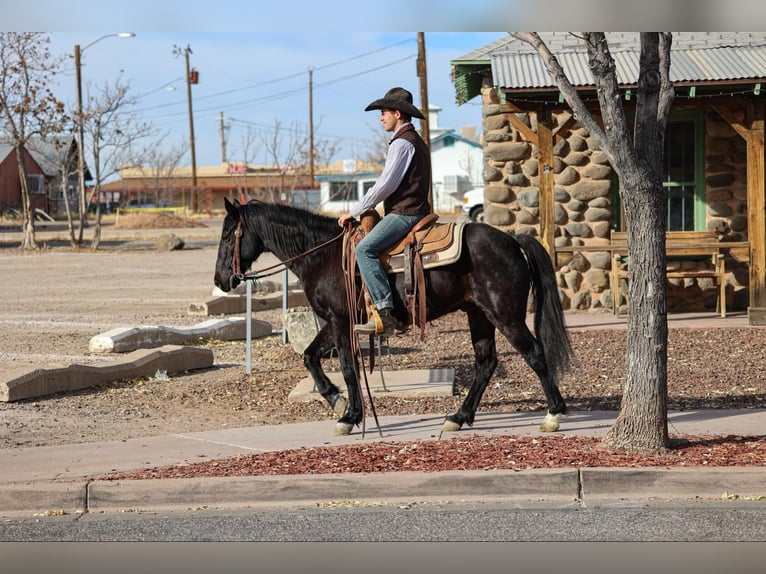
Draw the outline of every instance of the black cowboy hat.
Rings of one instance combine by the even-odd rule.
[[[394,87],[386,92],[385,96],[370,103],[365,109],[365,111],[376,110],[384,108],[396,110],[418,119],[425,119],[420,110],[413,105],[413,98],[411,93],[406,89],[399,87]]]

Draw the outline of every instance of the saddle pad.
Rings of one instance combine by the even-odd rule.
[[[420,252],[424,270],[454,263],[460,258],[462,251],[462,238],[465,222],[453,222],[442,224],[438,224],[432,229],[416,233],[417,241],[423,241],[423,246]],[[388,259],[388,272],[394,273],[403,272],[405,266],[404,241],[381,255],[382,260]]]

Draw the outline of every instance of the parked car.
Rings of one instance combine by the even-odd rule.
[[[484,219],[484,187],[478,187],[470,190],[464,193],[462,211],[464,215],[473,221],[482,222]]]

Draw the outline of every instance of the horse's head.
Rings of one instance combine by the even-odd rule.
[[[217,287],[225,292],[232,290],[241,282],[243,273],[249,269],[252,263],[264,250],[262,243],[245,221],[245,209],[236,199],[232,202],[224,198],[226,216],[224,220],[215,269],[214,282]]]

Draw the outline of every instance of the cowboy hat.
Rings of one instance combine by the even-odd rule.
[[[385,96],[370,103],[365,109],[365,111],[377,110],[384,108],[396,110],[418,119],[425,119],[420,110],[413,105],[413,98],[411,93],[406,89],[399,87],[394,87],[386,92]]]

